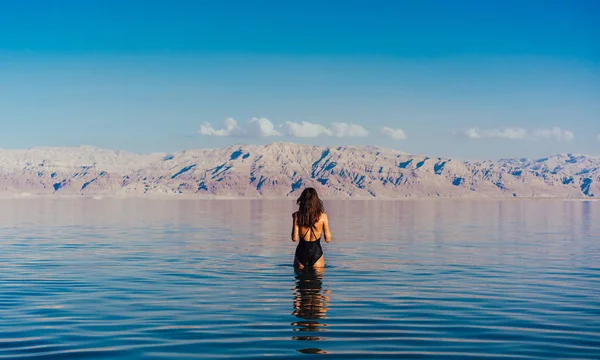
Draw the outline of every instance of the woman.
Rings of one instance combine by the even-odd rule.
[[[299,205],[299,210],[293,214],[293,228],[291,236],[291,240],[295,242],[299,239],[295,254],[294,266],[300,269],[307,267],[321,268],[325,266],[323,253],[320,242],[320,238],[324,233],[325,241],[329,243],[331,240],[331,234],[329,229],[328,218],[324,210],[323,204],[314,188],[306,188],[297,200],[297,205]]]

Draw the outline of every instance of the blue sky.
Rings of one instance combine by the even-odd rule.
[[[325,145],[368,144],[389,147],[413,153],[464,158],[537,157],[566,151],[600,156],[600,1],[418,1],[355,1],[333,2],[232,1],[214,2],[192,1],[18,1],[1,3],[0,9],[0,148],[89,145],[140,152],[173,151],[191,148],[218,147],[235,143],[261,144],[283,141]]]

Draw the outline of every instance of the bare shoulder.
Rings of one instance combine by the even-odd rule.
[[[326,213],[324,211],[322,214],[321,212],[320,219],[320,220],[325,221],[329,220],[328,219],[328,217]]]

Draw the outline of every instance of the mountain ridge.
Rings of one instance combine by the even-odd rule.
[[[0,150],[0,195],[30,194],[35,195],[109,196],[186,194],[201,197],[296,197],[304,187],[315,186],[325,198],[384,198],[463,197],[503,198],[508,197],[545,198],[579,198],[588,199],[600,196],[600,157],[577,154],[558,154],[539,159],[528,158],[466,161],[449,158],[410,154],[398,150],[375,146],[319,146],[280,142],[264,145],[251,145],[237,144],[215,149],[191,149],[177,152],[140,154],[119,150],[109,150],[89,146],[69,147],[38,147],[21,150]]]

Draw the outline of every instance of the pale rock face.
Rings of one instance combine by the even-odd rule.
[[[200,197],[297,197],[305,187],[314,186],[325,198],[346,198],[350,197],[382,199],[391,198],[446,197],[524,197],[589,198],[600,197],[600,158],[580,155],[561,154],[538,160],[518,159],[473,162],[406,154],[398,151],[370,146],[317,147],[290,143],[275,143],[265,146],[235,145],[219,149],[193,150],[169,154],[160,153],[143,155],[88,147],[64,148],[36,148],[25,150],[0,150],[0,195],[54,195],[120,196],[182,194]]]

